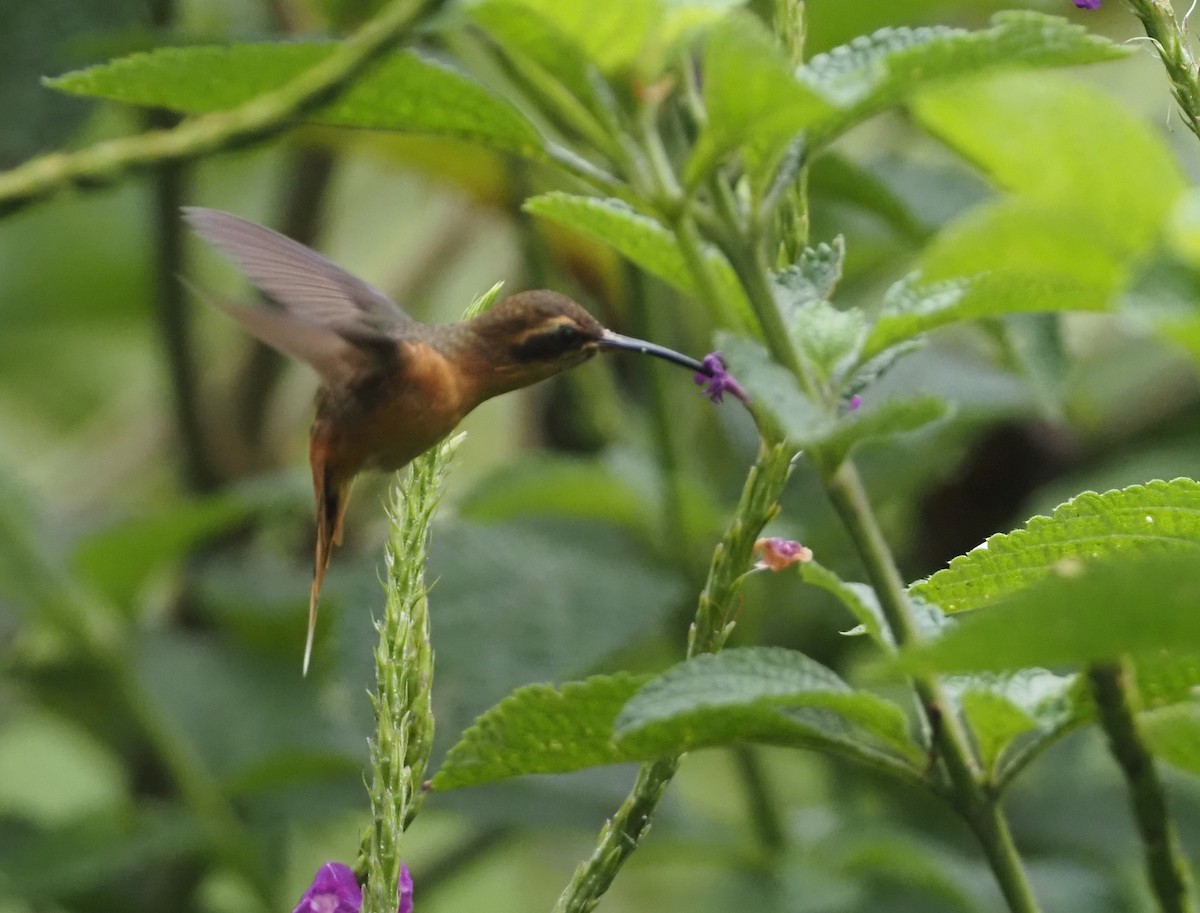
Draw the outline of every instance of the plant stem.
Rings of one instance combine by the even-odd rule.
[[[1135,689],[1128,660],[1091,666],[1087,673],[1092,696],[1097,707],[1100,724],[1108,736],[1110,750],[1125,776],[1130,791],[1134,816],[1142,843],[1148,879],[1162,913],[1194,913],[1196,908],[1191,895],[1191,882],[1187,862],[1166,804],[1165,793],[1152,756],[1145,744],[1137,725]]]
[[[700,596],[695,617],[689,633],[687,656],[719,651],[732,630],[737,607],[737,598],[744,574],[751,561],[754,543],[765,525],[778,511],[777,501],[791,472],[790,452],[784,445],[763,443],[745,483],[738,507],[713,555],[706,585]],[[664,759],[641,766],[633,788],[612,819],[604,826],[592,855],[579,866],[555,906],[556,913],[585,913],[592,910],[649,828],[651,817],[681,761],[678,757]]]
[[[641,766],[632,789],[612,819],[602,828],[597,845],[590,858],[579,866],[555,906],[555,913],[586,913],[592,911],[649,828],[652,815],[679,766],[680,758],[667,758]]]
[[[184,242],[179,211],[186,198],[187,177],[185,164],[167,161],[156,170],[153,183],[153,279],[155,314],[165,357],[176,430],[182,454],[182,473],[186,489],[202,494],[217,487],[219,479],[208,454],[201,420],[189,305],[180,276],[186,272],[184,264]],[[168,112],[154,111],[148,121],[162,123],[162,117],[174,119]]]
[[[979,838],[1010,908],[1018,913],[1031,913],[1039,909],[994,796],[985,791],[966,730],[935,676],[916,676],[912,681],[951,783],[949,798]],[[825,489],[865,566],[897,645],[901,647],[921,639],[900,573],[852,462],[846,461],[839,466],[818,466]],[[818,405],[823,402],[810,370],[789,340],[788,331],[771,292],[768,268],[760,245],[749,240],[730,253],[774,358],[792,371],[802,388]],[[731,194],[723,205],[718,192],[718,203],[730,228],[734,228]]]
[[[185,249],[179,211],[187,195],[190,174],[184,162],[163,162],[155,171],[152,184],[153,268],[153,293],[155,312],[165,355],[176,430],[182,453],[182,472],[185,485],[190,491],[204,493],[217,487],[219,480],[207,450],[201,421],[189,308],[180,276],[186,272],[184,261]],[[175,19],[175,0],[154,0],[150,4],[150,19],[156,29],[167,32]],[[145,113],[144,122],[150,129],[168,129],[180,123],[178,114],[162,109],[151,109]]]
[[[773,855],[779,853],[786,845],[785,831],[775,799],[772,795],[763,765],[760,751],[755,746],[740,744],[734,746],[731,750],[747,795],[746,800],[750,810],[750,818],[758,841],[766,852]]]
[[[1196,59],[1190,50],[1190,39],[1185,28],[1176,18],[1170,0],[1129,0],[1130,6],[1143,23],[1147,35],[1154,40],[1161,60],[1171,82],[1172,93],[1182,112],[1184,121],[1191,131],[1200,139],[1200,76]]]
[[[1034,913],[1038,908],[996,797],[984,790],[979,781],[980,774],[967,734],[951,702],[946,697],[939,681],[933,676],[914,676],[913,683],[927,716],[928,727],[936,741],[937,750],[946,767],[952,787],[950,799],[978,837],[1010,909],[1017,913]],[[902,579],[853,464],[846,462],[834,473],[824,479],[826,491],[860,555],[899,648],[921,640]]]
[[[367,831],[358,866],[366,875],[363,896],[363,913],[393,913],[401,870],[400,839],[422,805],[424,778],[432,746],[434,723],[431,702],[433,655],[430,640],[427,588],[424,577],[430,523],[438,505],[449,464],[464,436],[460,434],[414,461],[393,494],[390,537],[386,557],[386,595],[384,616],[377,624],[379,639],[375,652],[377,687],[372,697],[377,727],[370,746],[372,824]]]
[[[410,31],[415,20],[440,6],[445,0],[394,0],[353,35],[340,43],[332,54],[273,91],[266,92],[234,108],[192,118],[169,130],[156,130],[95,145],[72,153],[53,153],[38,157],[0,174],[0,214],[6,214],[68,187],[93,187],[111,184],[128,173],[203,156],[278,134],[307,113],[333,99]]]

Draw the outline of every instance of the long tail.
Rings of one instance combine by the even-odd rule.
[[[310,454],[312,465],[317,521],[314,569],[310,598],[307,633],[303,662],[303,675],[308,673],[314,640],[320,593],[331,556],[333,545],[340,545],[343,538],[343,523],[350,487],[350,480],[340,481],[333,478],[325,465],[323,448],[319,447],[315,439]]]

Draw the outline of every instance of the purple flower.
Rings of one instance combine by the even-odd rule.
[[[361,889],[351,868],[343,863],[332,862],[322,865],[298,905],[294,908],[293,913],[359,913],[362,903]],[[413,881],[407,866],[402,865],[398,890],[398,913],[413,913]]]
[[[774,572],[778,572],[795,563],[812,561],[813,555],[812,551],[797,541],[773,537],[760,539],[755,542],[753,549],[756,553],[761,553],[761,559],[754,565],[758,569],[768,569]]]
[[[851,412],[857,411],[860,407],[862,403],[862,397],[858,394],[853,394],[850,398],[847,404],[847,410]]]
[[[398,913],[412,913],[413,909],[413,881],[407,866],[402,864],[398,889],[399,896]]]
[[[350,867],[342,863],[332,862],[321,866],[314,879],[298,905],[294,908],[293,913],[358,913],[362,903],[361,889]]]
[[[1081,9],[1096,10],[1100,8],[1102,0],[1073,0],[1076,7]]]
[[[727,371],[720,352],[714,352],[705,356],[702,361],[703,369],[694,375],[696,384],[705,388],[702,393],[715,403],[720,403],[724,393],[729,392],[745,403],[749,403],[748,395],[734,377]]]

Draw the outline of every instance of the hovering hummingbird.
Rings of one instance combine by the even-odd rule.
[[[710,378],[714,368],[667,348],[609,331],[571,298],[550,290],[530,290],[511,295],[471,320],[433,326],[416,321],[380,291],[305,246],[270,229],[231,214],[207,208],[184,207],[185,217],[195,231],[232,261],[279,308],[254,308],[218,301],[221,307],[261,341],[312,366],[321,378],[309,448],[316,507],[316,547],[303,666],[306,675],[312,651],[319,596],[334,544],[341,544],[347,499],[353,478],[364,469],[396,471],[446,437],[472,409],[489,398],[536,383],[582,363],[602,351],[628,350],[662,358]]]

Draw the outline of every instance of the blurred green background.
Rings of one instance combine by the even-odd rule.
[[[174,275],[241,298],[252,294],[223,263],[180,230],[176,207],[188,202],[232,210],[306,240],[428,321],[453,321],[474,296],[502,278],[509,290],[547,286],[575,295],[609,326],[699,355],[712,348],[710,317],[695,304],[584,239],[520,213],[526,195],[559,186],[550,171],[453,141],[304,127],[268,144],[37,205],[0,222],[0,912],[290,909],[321,861],[351,858],[367,815],[363,776],[387,479],[360,480],[326,591],[312,674],[299,678],[313,530],[305,442],[315,378],[257,347],[217,311],[180,294]],[[482,407],[471,417],[433,540],[436,760],[475,716],[519,685],[616,668],[655,670],[678,658],[709,555],[755,451],[753,424],[735,404],[713,409],[673,367],[613,357]],[[890,385],[944,394],[960,406],[953,421],[862,454],[862,469],[909,580],[1080,491],[1200,473],[1194,271],[1151,260],[1108,314],[1021,318],[1027,335],[977,325],[945,332],[896,370]],[[929,798],[811,755],[749,748],[690,756],[649,838],[603,903],[606,910],[950,911],[1000,909],[1000,899],[961,822]],[[249,40],[341,30],[370,10],[370,0],[193,0],[175,5],[134,0],[0,0],[0,166],[170,121],[164,115],[84,102],[41,88],[38,78],[161,44]],[[407,842],[420,911],[548,909],[632,780],[625,768],[431,795]],[[846,235],[849,265],[841,303],[868,306],[909,269],[939,228],[996,191],[898,112],[852,132],[812,173],[813,240]],[[1072,735],[1022,777],[1007,806],[1045,910],[1138,910],[1143,894],[1125,793],[1095,731]],[[759,574],[748,585],[735,642],[788,644],[853,677],[862,656],[846,615],[814,590]],[[920,0],[809,0],[809,54],[882,26],[942,23],[981,26],[1002,3]],[[1077,75],[1150,124],[1194,177],[1196,139],[1174,123],[1162,70],[1148,51]],[[800,467],[774,533],[798,538],[850,580],[862,577],[813,479]],[[1069,16],[1120,41],[1137,33],[1120,3],[1089,16],[1050,0],[1022,7]],[[1174,774],[1169,783],[1186,847],[1200,848],[1200,790]],[[859,205],[863,174],[892,191],[892,211]],[[782,833],[756,832],[755,801],[775,807]],[[432,37],[469,62],[471,45]]]

